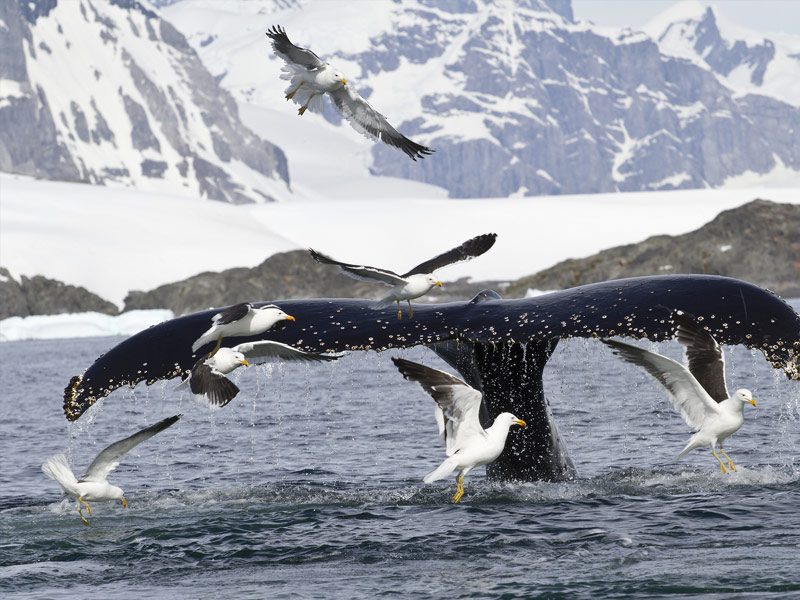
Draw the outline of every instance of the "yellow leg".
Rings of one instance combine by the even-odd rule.
[[[221,341],[224,337],[220,335],[215,346],[211,352],[207,355],[207,359],[212,357],[217,353],[221,346]]]
[[[288,100],[292,99],[297,92],[302,86],[304,82],[301,82],[295,90],[294,90],[285,96],[286,100]]]
[[[312,94],[306,104],[299,109],[298,113],[299,115],[303,115],[305,111],[306,111],[311,101],[315,96],[315,94]]]
[[[90,524],[88,520],[85,517],[82,512],[82,503],[89,510],[89,514],[91,514],[91,510],[88,504],[84,502],[81,498],[78,498],[79,503],[77,506],[77,510],[85,526],[89,526]]]
[[[718,460],[722,473],[727,473],[727,471],[721,460],[717,454],[716,453],[713,447],[712,448],[712,453],[717,460]]]
[[[92,513],[91,507],[81,498],[83,497],[78,497],[78,502],[82,504],[86,507],[87,510],[89,515],[93,514]]]
[[[401,320],[402,318],[402,313],[399,300],[398,302],[397,300],[398,314],[398,320]]]
[[[453,498],[453,503],[458,503],[464,493],[463,482],[464,476],[462,475],[457,478],[457,491]]]
[[[413,317],[413,309],[410,300],[408,300],[409,315],[409,319],[412,319]]]
[[[725,453],[722,447],[720,447],[720,452],[727,460],[729,469],[733,471],[737,471],[737,470],[729,456]]]

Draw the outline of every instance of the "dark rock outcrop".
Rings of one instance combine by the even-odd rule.
[[[776,203],[764,200],[755,200],[738,208],[722,212],[712,221],[695,231],[679,236],[654,236],[636,244],[615,247],[585,258],[569,259],[542,271],[514,282],[506,292],[513,296],[523,296],[528,288],[544,290],[562,289],[606,280],[657,274],[704,274],[728,276],[745,280],[771,290],[783,297],[800,297],[800,205]]]

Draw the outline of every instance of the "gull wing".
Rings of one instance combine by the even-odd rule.
[[[418,265],[402,276],[405,277],[416,274],[426,274],[448,265],[474,258],[481,255],[490,249],[494,244],[496,240],[497,234],[492,233],[477,236],[465,242],[459,246]]]
[[[296,349],[289,345],[277,342],[267,340],[263,341],[246,342],[233,347],[232,350],[241,352],[251,362],[264,362],[274,359],[292,360],[313,362],[316,361],[332,361],[340,358],[344,355],[337,355],[308,352]]]
[[[336,109],[348,121],[354,129],[368,138],[375,141],[381,141],[404,152],[413,160],[429,155],[435,150],[414,142],[397,131],[388,121],[386,117],[372,107],[349,83],[329,93]]]
[[[725,380],[725,363],[722,349],[713,336],[707,331],[692,317],[681,311],[673,311],[672,319],[676,326],[676,333],[677,341],[686,347],[686,355],[688,363],[688,368],[691,373],[714,400],[719,403],[730,397]]]
[[[381,283],[385,285],[392,286],[406,283],[406,280],[398,274],[388,270],[362,265],[351,264],[337,261],[327,256],[312,249],[309,250],[310,255],[318,262],[322,264],[328,264],[337,266],[342,273],[358,280],[375,283]]]
[[[235,305],[231,306],[216,314],[212,318],[212,322],[218,325],[228,324],[242,319],[252,310],[253,306],[251,303],[240,303]]]
[[[179,414],[165,419],[138,432],[128,437],[113,443],[100,452],[90,465],[79,481],[83,482],[88,481],[105,482],[109,473],[117,467],[122,456],[139,444],[169,427],[179,420],[182,415]]]
[[[644,368],[666,388],[674,406],[680,413],[686,423],[695,430],[699,429],[709,415],[715,415],[719,414],[718,404],[714,401],[686,367],[668,357],[628,344],[612,340],[602,340],[602,342],[612,348],[615,353],[630,363],[638,365]]]
[[[441,411],[443,418],[441,422],[437,416],[441,435],[443,422],[444,439],[446,447],[446,453],[449,457],[460,448],[464,440],[478,435],[485,436],[486,434],[479,422],[479,412],[482,398],[482,394],[458,378],[448,373],[407,360],[393,357],[392,361],[406,380],[417,381],[434,400]]]
[[[283,27],[279,26],[274,26],[265,33],[271,40],[275,54],[292,66],[301,66],[309,70],[320,68],[325,64],[314,52],[294,45],[289,39]]]
[[[237,385],[228,379],[226,375],[208,363],[208,357],[204,357],[196,362],[192,369],[189,381],[190,390],[194,395],[204,396],[211,405],[222,407],[228,404],[240,391]]]

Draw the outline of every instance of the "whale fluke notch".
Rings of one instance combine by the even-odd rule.
[[[789,378],[800,380],[800,318],[789,305],[770,292],[747,282],[718,276],[674,275],[634,278],[591,284],[531,298],[502,300],[495,292],[485,290],[469,301],[438,304],[416,304],[414,320],[397,320],[393,310],[373,310],[371,300],[349,299],[307,299],[275,302],[297,319],[290,327],[249,338],[224,338],[223,345],[232,346],[246,340],[271,339],[310,352],[336,352],[427,345],[461,373],[466,382],[484,393],[484,418],[491,419],[504,410],[510,410],[529,424],[515,438],[517,445],[508,449],[487,472],[495,479],[554,480],[569,479],[575,472],[549,410],[541,381],[542,370],[560,339],[575,337],[602,337],[621,336],[659,340],[671,338],[674,332],[670,314],[675,309],[691,313],[722,344],[758,348],[776,368],[782,368]],[[206,328],[218,308],[173,319],[152,327],[125,340],[96,360],[82,375],[74,377],[65,390],[64,408],[67,419],[74,422],[95,402],[121,387],[173,378],[187,373],[198,358],[191,351],[191,344]]]

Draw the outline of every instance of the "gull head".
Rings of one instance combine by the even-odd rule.
[[[442,287],[442,283],[432,274],[428,274],[426,278],[427,283],[432,287],[436,286],[441,287]]]
[[[249,367],[249,363],[243,353],[232,349],[228,347],[223,347],[210,359],[212,365],[217,369],[223,373],[228,373],[243,365]]]
[[[520,419],[511,413],[507,412],[503,412],[497,416],[494,423],[503,423],[509,428],[513,425],[518,425],[522,427],[526,427],[526,423],[524,420]]]
[[[752,404],[753,406],[757,406],[757,404],[753,397],[752,393],[747,389],[739,389],[733,394],[732,398],[739,400],[740,404],[746,402]]]

